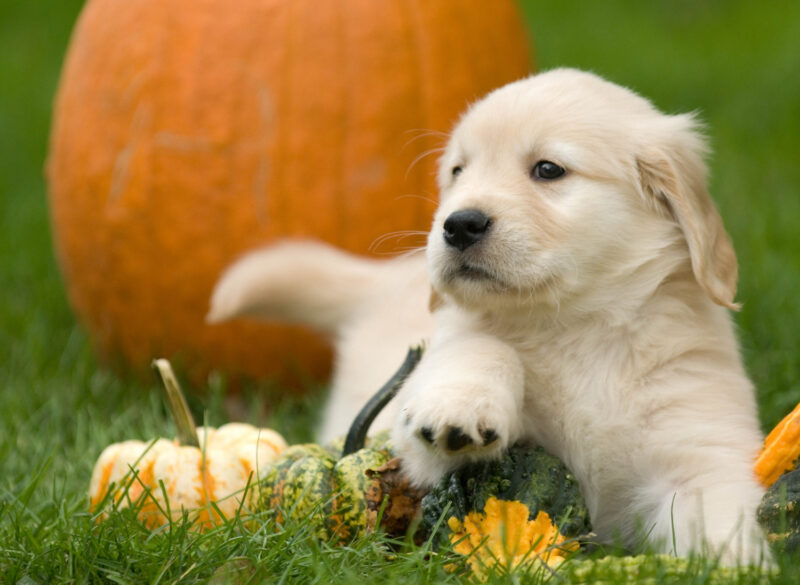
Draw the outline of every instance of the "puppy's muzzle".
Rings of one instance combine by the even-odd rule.
[[[476,209],[467,209],[454,212],[447,217],[444,223],[444,238],[446,243],[450,246],[462,251],[480,241],[487,233],[492,223],[491,218],[481,211]]]

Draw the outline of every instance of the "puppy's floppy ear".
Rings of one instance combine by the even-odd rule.
[[[707,149],[703,138],[697,129],[697,124],[691,115],[665,116],[663,129],[659,127],[651,145],[636,159],[642,187],[645,197],[651,197],[667,206],[682,230],[688,244],[693,272],[699,284],[715,303],[736,310],[740,308],[734,301],[738,276],[738,265],[732,244],[707,189],[706,180],[706,168],[703,159]]]

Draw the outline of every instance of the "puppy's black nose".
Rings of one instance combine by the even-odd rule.
[[[444,238],[447,244],[457,248],[462,251],[481,240],[486,233],[491,223],[491,219],[480,210],[472,209],[467,209],[454,212],[447,217],[444,223]]]

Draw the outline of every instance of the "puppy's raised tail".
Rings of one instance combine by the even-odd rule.
[[[330,335],[336,335],[359,307],[379,293],[380,278],[385,262],[361,258],[321,243],[303,241],[299,242],[285,242],[249,253],[230,266],[223,274],[214,288],[206,321],[212,324],[239,317],[252,317],[268,320],[290,321],[304,324]]]

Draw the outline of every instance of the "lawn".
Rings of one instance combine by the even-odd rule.
[[[87,511],[86,489],[94,460],[106,444],[128,438],[143,438],[174,433],[155,387],[103,368],[92,356],[86,336],[71,314],[52,252],[43,175],[51,103],[69,33],[82,3],[77,0],[42,1],[6,0],[0,4],[0,401],[0,583],[114,582],[119,583],[205,582],[230,558],[242,566],[259,568],[254,577],[277,582],[462,582],[463,578],[445,570],[447,559],[408,543],[394,551],[382,536],[367,537],[346,548],[331,547],[309,539],[303,523],[276,532],[271,524],[256,528],[235,522],[199,537],[180,526],[150,534],[125,513],[98,525]],[[564,2],[524,1],[523,12],[536,43],[539,68],[567,65],[590,69],[646,95],[667,112],[696,110],[706,122],[713,150],[711,188],[736,247],[740,264],[739,299],[745,307],[736,315],[746,366],[758,389],[762,425],[766,431],[800,400],[800,353],[797,340],[800,323],[800,236],[800,3],[707,0]],[[292,443],[309,439],[320,392],[311,392],[310,397],[273,404],[269,419],[255,421],[277,427]],[[213,425],[226,421],[220,388],[192,404]],[[707,583],[706,564],[700,562],[675,582]],[[800,577],[786,562],[774,583],[797,583]],[[254,418],[265,398],[253,387],[248,394]],[[498,582],[519,582],[524,574],[497,577]],[[751,575],[738,581],[756,582]]]

